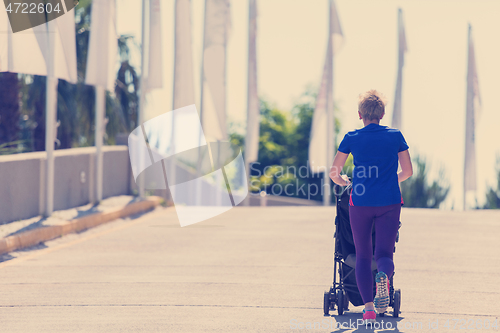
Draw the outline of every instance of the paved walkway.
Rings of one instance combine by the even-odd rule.
[[[334,208],[314,207],[238,207],[216,218],[184,228],[179,227],[174,209],[161,208],[135,219],[119,220],[79,234],[66,236],[33,249],[4,255],[0,264],[0,332],[305,332],[365,332],[365,327],[355,327],[356,320],[361,318],[361,307],[353,307],[343,316],[324,317],[322,310],[323,291],[331,285]],[[469,331],[463,328],[483,326],[484,331],[486,321],[499,323],[500,277],[500,211],[456,212],[404,209],[402,216],[403,224],[395,258],[396,266],[395,286],[402,289],[402,313],[400,318],[385,317],[375,331],[414,332]],[[344,324],[344,329],[336,329],[337,322]]]

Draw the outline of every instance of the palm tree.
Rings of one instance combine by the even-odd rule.
[[[136,127],[137,113],[139,101],[139,77],[134,67],[130,63],[130,48],[129,43],[134,43],[133,36],[127,35],[123,35],[119,38],[118,43],[121,60],[120,68],[117,75],[117,79],[115,89],[115,94],[121,110],[121,119],[127,132],[129,132]]]

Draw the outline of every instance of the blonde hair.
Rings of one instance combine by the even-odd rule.
[[[366,92],[359,95],[358,109],[363,119],[372,120],[378,120],[382,117],[385,112],[386,98],[379,92],[375,90],[370,90]]]

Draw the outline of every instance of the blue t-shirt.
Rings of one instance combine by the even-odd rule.
[[[398,162],[398,153],[409,148],[402,134],[399,130],[376,124],[370,124],[363,128],[347,133],[337,150],[346,154],[352,153],[353,157],[354,167],[352,181],[351,205],[358,206],[385,206],[400,203],[402,203],[402,199],[397,176]]]

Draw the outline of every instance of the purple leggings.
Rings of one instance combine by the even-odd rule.
[[[373,302],[374,297],[373,292],[373,278],[371,268],[371,263],[373,255],[372,234],[373,223],[375,223],[375,258],[378,270],[384,272],[389,279],[394,271],[393,254],[399,223],[401,208],[401,204],[396,204],[392,205],[378,207],[358,206],[349,206],[350,221],[356,250],[356,266],[355,270],[357,285],[364,303]]]

